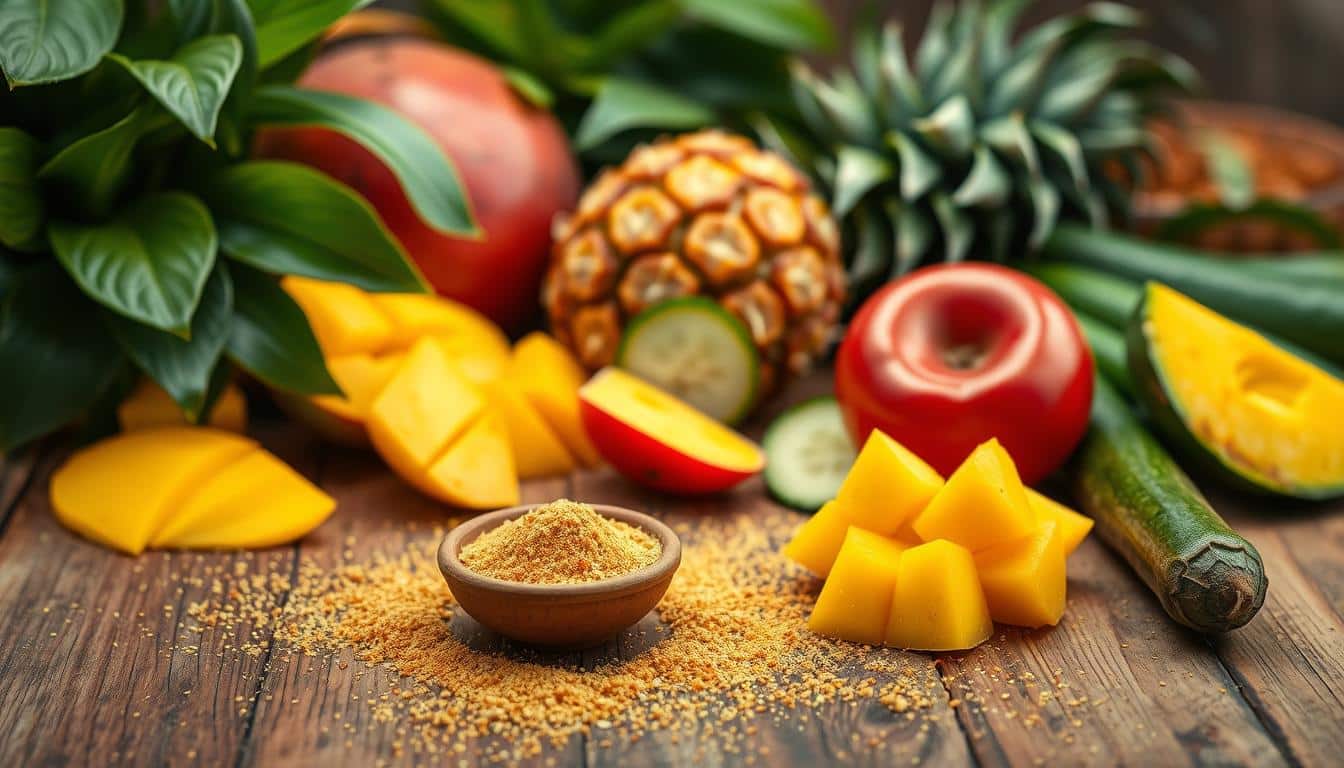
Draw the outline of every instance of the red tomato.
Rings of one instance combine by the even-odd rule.
[[[571,209],[579,191],[579,174],[562,127],[550,113],[527,105],[513,92],[499,70],[483,59],[438,43],[412,39],[380,38],[344,44],[319,57],[300,79],[300,86],[365,98],[396,110],[428,133],[456,165],[484,236],[478,240],[444,235],[421,221],[391,172],[371,153],[335,132],[314,128],[268,130],[258,136],[257,154],[308,163],[352,187],[368,199],[439,294],[468,304],[512,332],[525,328],[538,312],[540,285],[548,258],[551,221],[557,212]]]
[[[1063,464],[1087,428],[1093,383],[1091,352],[1069,310],[1055,294],[1031,277],[991,264],[954,264],[923,268],[878,290],[858,311],[837,354],[835,390],[849,432],[858,444],[874,429],[879,429],[912,450],[946,477],[981,443],[996,436],[1015,461],[1024,483],[1035,483]]]

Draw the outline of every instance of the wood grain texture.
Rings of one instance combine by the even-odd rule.
[[[632,744],[592,731],[523,764],[600,766],[785,764],[906,765],[1160,764],[1335,765],[1344,741],[1344,506],[1280,510],[1217,494],[1213,503],[1262,550],[1271,582],[1267,606],[1249,626],[1215,643],[1175,627],[1128,569],[1096,540],[1086,542],[1070,563],[1070,604],[1063,623],[1053,630],[1025,631],[1001,627],[989,644],[969,653],[938,656],[878,651],[912,669],[935,694],[929,709],[910,719],[871,699],[802,708],[786,716],[756,718],[751,738],[734,744],[707,733],[652,732]],[[277,425],[262,440],[340,500],[339,514],[298,546],[250,554],[149,554],[135,560],[108,552],[67,533],[52,521],[45,492],[47,476],[61,454],[0,465],[0,511],[14,503],[0,543],[0,765],[57,764],[356,765],[441,763],[450,756],[417,754],[406,714],[375,718],[369,699],[408,691],[416,684],[381,666],[367,667],[348,651],[309,657],[277,642],[247,617],[198,630],[188,608],[211,593],[216,580],[227,590],[259,573],[283,600],[301,557],[329,568],[431,541],[449,522],[447,510],[409,490],[367,454],[324,447],[297,427]],[[712,515],[752,518],[779,514],[756,480],[724,498],[679,501],[639,490],[605,469],[525,486],[525,498],[539,502],[563,495],[635,506],[677,523]],[[662,631],[653,617],[604,648],[543,659],[542,663],[595,665],[634,657]],[[451,630],[482,651],[522,653],[457,612]],[[772,411],[826,388],[824,375],[797,384]],[[468,752],[445,761],[485,765],[484,753]],[[855,663],[852,676],[874,676]],[[769,413],[748,430],[758,435]]]

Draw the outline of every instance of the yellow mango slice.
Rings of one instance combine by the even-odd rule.
[[[370,298],[369,294],[358,288],[344,283],[323,281],[291,275],[284,278],[280,284],[302,308],[325,355],[329,357],[357,353],[376,353],[387,347],[394,335],[395,329],[388,317]]]
[[[197,487],[228,464],[257,449],[255,441],[224,430],[194,427],[162,427],[124,433],[78,451],[53,473],[50,483],[50,497],[55,517],[68,528],[98,543],[131,554],[140,554],[169,515],[182,506]]]
[[[849,527],[844,542],[810,616],[808,625],[811,630],[822,635],[872,645],[880,645],[885,637],[901,556],[906,547],[895,541],[855,527]]]
[[[163,526],[151,537],[151,546],[158,548],[229,549],[271,547],[300,538],[325,521],[335,508],[336,502],[287,465],[266,451],[256,450],[210,474],[192,490],[185,501],[165,518]]]
[[[488,391],[488,398],[492,411],[502,419],[506,427],[515,466],[521,479],[566,475],[574,469],[575,461],[553,430],[536,411],[514,382],[505,378],[493,383]]]
[[[378,356],[366,354],[356,354],[330,358],[326,362],[329,371],[346,396],[325,395],[317,396],[312,400],[334,415],[340,416],[352,422],[362,423],[374,399],[405,361],[404,355],[392,354]]]
[[[1073,553],[1092,529],[1094,522],[1091,518],[1081,514],[1030,488],[1026,489],[1029,504],[1036,516],[1038,522],[1047,520],[1055,522],[1058,526],[1058,534],[1066,556]]]
[[[995,438],[977,447],[947,481],[914,521],[913,528],[925,542],[945,538],[974,552],[999,543],[1025,538],[1034,532],[1036,521],[1024,488],[1011,457]]]
[[[807,520],[784,550],[785,555],[822,577],[826,577],[844,541],[848,527],[853,526],[887,536],[899,536],[914,544],[920,541],[907,526],[942,487],[942,478],[923,461],[880,431],[874,430],[865,443],[839,490],[836,498]]]
[[[486,404],[478,391],[455,370],[438,346],[426,339],[414,346],[401,367],[383,388],[370,406],[367,426],[373,446],[394,471],[408,478],[420,474],[478,415]]]
[[[971,553],[955,543],[940,539],[906,550],[901,556],[885,638],[886,644],[911,650],[949,651],[973,648],[992,636],[993,625]]]
[[[598,466],[601,462],[600,457],[588,438],[581,421],[578,390],[588,378],[579,363],[563,346],[546,334],[534,332],[521,339],[515,346],[509,374],[536,409],[552,427],[573,456],[586,466]]]
[[[992,620],[1032,628],[1057,624],[1065,609],[1067,583],[1066,574],[1066,554],[1063,544],[1060,526],[1051,519],[1038,524],[1036,533],[1027,538],[994,546],[976,553],[974,558]]]
[[[464,508],[485,509],[513,506],[519,503],[519,490],[507,428],[495,414],[486,412],[426,469],[424,489],[432,496],[447,503]]]
[[[188,426],[186,416],[174,400],[152,380],[147,378],[141,380],[133,391],[117,407],[118,424],[123,432],[166,426]],[[246,430],[248,414],[246,398],[241,390],[235,384],[228,384],[215,402],[208,426],[241,433]]]
[[[407,349],[423,336],[433,336],[450,358],[458,359],[469,379],[484,384],[505,372],[510,354],[509,340],[499,327],[484,316],[467,306],[442,297],[420,294],[372,294],[371,299],[391,322],[392,334],[388,344],[393,348]]]

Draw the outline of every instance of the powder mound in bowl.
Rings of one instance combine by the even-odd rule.
[[[502,580],[535,584],[572,584],[599,581],[629,573],[652,564],[660,557],[662,549],[660,541],[641,528],[602,516],[590,505],[562,499],[541,506],[482,534],[462,549],[458,557],[466,567],[482,575]]]

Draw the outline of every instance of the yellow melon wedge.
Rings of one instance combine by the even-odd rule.
[[[568,449],[583,465],[591,467],[601,464],[601,458],[587,436],[580,415],[579,389],[587,379],[585,372],[574,357],[554,339],[544,333],[534,332],[520,340],[514,348],[509,374],[536,409],[550,425]]]
[[[282,287],[302,308],[323,351],[326,356],[379,352],[388,346],[395,330],[387,315],[369,298],[369,294],[354,286],[337,282],[330,282],[295,276],[286,276],[281,283]]]
[[[885,640],[886,644],[905,649],[931,651],[949,651],[973,648],[988,639],[993,631],[993,624],[972,556],[966,549],[941,538],[907,550],[902,555],[895,586]]]
[[[151,539],[151,547],[162,548],[229,549],[269,547],[300,539],[326,520],[335,508],[335,501],[273,455],[263,450],[255,450],[212,473],[190,493],[187,499],[166,518],[163,525]]]
[[[74,454],[51,476],[50,496],[54,514],[63,525],[81,535],[109,547],[131,554],[139,554],[170,515],[184,504],[192,492],[222,468],[257,449],[254,441],[223,430],[194,427],[162,427],[122,434],[97,443]]]
[[[168,426],[188,426],[187,418],[180,407],[164,390],[148,378],[141,380],[135,389],[117,407],[118,426],[125,432]],[[220,395],[210,415],[209,426],[230,431],[242,433],[246,430],[248,415],[246,398],[236,385],[228,384]]]
[[[873,645],[881,644],[885,637],[901,557],[906,547],[897,541],[851,526],[847,532],[843,544],[809,618],[808,627],[816,633],[845,640]]]
[[[506,426],[495,414],[488,412],[483,414],[426,469],[421,488],[435,498],[458,507],[474,509],[491,509],[519,504],[519,486]]]
[[[486,404],[476,388],[454,368],[438,346],[427,339],[423,339],[414,346],[401,367],[392,377],[371,404],[367,423],[370,439],[377,451],[395,472],[414,482],[421,476],[424,469],[475,419]]]
[[[1065,609],[1067,584],[1066,571],[1066,557],[1060,527],[1051,519],[1038,524],[1037,532],[1027,538],[994,546],[975,554],[974,559],[992,618],[996,621],[1032,628],[1057,624]]]
[[[551,428],[533,407],[514,382],[502,379],[493,383],[488,391],[488,398],[492,409],[503,421],[506,426],[515,465],[519,478],[526,479],[570,474],[575,466],[575,460]]]

